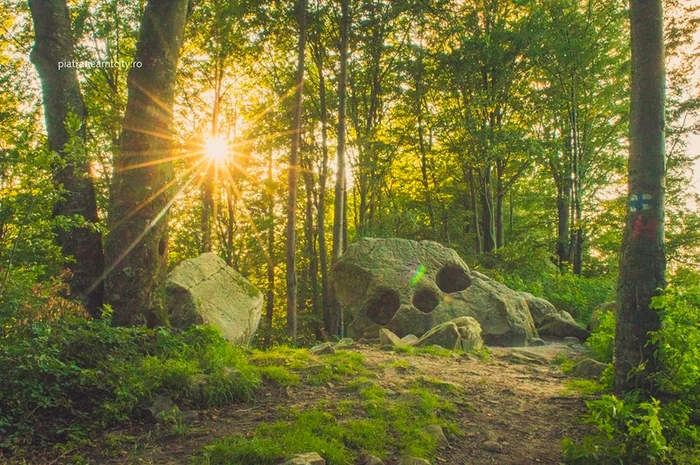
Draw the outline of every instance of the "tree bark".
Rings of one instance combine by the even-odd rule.
[[[269,224],[267,234],[268,250],[267,273],[266,310],[265,317],[267,333],[265,340],[265,346],[269,348],[272,338],[272,331],[274,308],[274,296],[275,274],[274,252],[275,230],[275,217],[274,213],[275,203],[275,198],[273,185],[274,181],[273,174],[273,155],[270,151],[268,162],[267,173],[267,190],[268,200],[267,211]]]
[[[302,103],[303,95],[304,67],[306,32],[306,0],[299,0],[298,7],[299,34],[298,45],[298,56],[296,76],[295,81],[296,85],[295,104],[292,128],[292,137],[288,176],[289,182],[288,208],[287,215],[286,278],[287,297],[286,301],[287,317],[287,332],[296,343],[297,335],[297,284],[295,251],[296,247],[296,233],[295,229],[297,196],[298,156],[301,134]]]
[[[114,309],[113,324],[127,326],[148,324],[152,326],[169,324],[163,301],[168,239],[167,222],[171,191],[168,187],[173,178],[172,155],[172,141],[173,107],[178,57],[182,43],[188,12],[188,0],[149,0],[142,19],[134,62],[128,78],[129,96],[123,124],[120,152],[116,155],[112,188],[112,201],[108,221],[110,231],[106,243],[106,256],[111,269],[106,281],[107,300]]]
[[[326,99],[326,94],[324,70],[324,57],[325,51],[320,45],[317,56],[317,65],[319,81],[319,98],[322,142],[322,161],[321,172],[319,178],[319,192],[317,210],[318,234],[318,242],[320,262],[321,282],[321,301],[323,326],[327,332],[330,325],[330,295],[328,269],[328,254],[326,238],[326,222],[325,218],[326,200],[326,193],[328,174],[329,155],[328,146],[328,115]]]
[[[654,357],[655,347],[650,338],[650,332],[660,329],[660,316],[650,306],[651,300],[665,285],[664,215],[665,177],[664,115],[665,85],[663,19],[662,0],[630,0],[632,62],[631,87],[629,177],[628,185],[629,205],[622,245],[617,300],[618,305],[614,365],[614,386],[617,394],[640,388],[653,393],[654,382],[651,376],[658,368]]]
[[[65,0],[29,0],[35,34],[35,43],[29,58],[37,70],[41,83],[45,121],[47,129],[49,148],[58,153],[63,164],[55,168],[53,175],[54,186],[63,191],[61,199],[53,207],[53,217],[64,216],[71,219],[77,215],[89,223],[96,224],[98,220],[94,185],[90,173],[89,160],[80,152],[84,150],[86,109],[83,100],[75,68],[64,66],[74,61],[74,45],[69,12]],[[72,293],[83,303],[90,314],[95,317],[99,316],[104,294],[102,279],[104,260],[101,233],[90,226],[71,226],[67,229],[56,228],[56,240],[65,257],[75,257],[75,262],[68,265],[71,274],[70,285]],[[67,118],[72,112],[81,124],[73,138],[79,139],[81,146],[72,150],[68,147],[71,142],[71,135],[66,126]]]
[[[331,262],[332,266],[338,260],[347,246],[347,209],[346,168],[347,99],[347,78],[350,17],[349,12],[349,0],[341,0],[340,39],[340,72],[338,82],[338,91],[339,97],[338,110],[336,176],[334,194],[334,212]],[[331,288],[330,301],[330,308],[326,311],[324,306],[324,327],[329,336],[341,333],[342,310],[333,290]]]

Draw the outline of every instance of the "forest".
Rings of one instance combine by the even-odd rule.
[[[0,463],[107,463],[338,464],[533,463],[502,431],[477,441],[464,423],[492,422],[472,406],[470,382],[484,402],[513,403],[494,391],[500,362],[519,397],[524,370],[539,370],[543,393],[571,403],[551,411],[550,422],[565,410],[571,425],[542,440],[551,448],[542,464],[700,464],[700,152],[700,3],[680,0],[297,0],[293,2],[246,0],[0,0]],[[430,259],[409,258],[411,303],[425,314],[452,304],[450,296],[477,282],[520,296],[531,325],[522,344],[499,342],[477,310],[454,316],[473,319],[485,345],[420,347],[404,339],[413,333],[417,340],[452,318],[432,316],[424,323],[386,323],[404,310],[402,290],[369,299],[367,334],[353,306],[365,272],[347,271],[368,244],[390,244],[454,255],[470,281],[457,290],[429,268]],[[258,303],[253,329],[237,344],[223,330],[204,325],[179,326],[171,285],[182,264],[213,255]],[[546,334],[530,297],[570,319],[574,333]],[[418,299],[423,276],[436,280],[437,301]],[[593,377],[575,375],[583,362],[600,366]],[[393,265],[399,251],[368,253]],[[441,378],[437,365],[455,363],[455,374]],[[276,412],[264,418],[240,417],[255,409]],[[350,392],[353,398],[329,398],[324,390]],[[374,292],[402,279],[381,277]],[[228,414],[237,427],[211,425]],[[204,442],[198,428],[219,430]],[[531,414],[519,410],[516,426]],[[318,462],[297,454],[320,454]]]

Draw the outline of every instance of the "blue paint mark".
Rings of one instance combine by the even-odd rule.
[[[629,203],[631,211],[645,211],[651,209],[650,203],[652,198],[652,196],[648,194],[638,194],[630,196],[630,203]]]

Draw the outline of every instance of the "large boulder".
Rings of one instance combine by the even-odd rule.
[[[169,316],[170,322],[173,327],[184,329],[197,324],[207,324],[217,327],[228,341],[237,344],[248,344],[253,338],[261,317],[263,298],[259,290],[227,264],[214,253],[206,253],[195,258],[182,261],[168,275],[166,286],[166,306]]]
[[[348,320],[347,333],[354,338],[374,338],[381,328],[387,328],[401,338],[409,334],[420,336],[436,326],[457,318],[469,316],[478,321],[482,329],[481,338],[488,345],[522,346],[538,335],[525,299],[518,293],[480,273],[471,271],[454,250],[430,241],[419,242],[402,239],[379,239],[365,238],[352,245],[333,267],[332,280],[338,299],[343,307]]]

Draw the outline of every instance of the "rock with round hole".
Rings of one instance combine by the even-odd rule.
[[[376,337],[381,328],[387,328],[401,338],[409,334],[420,337],[436,326],[461,317],[472,317],[481,325],[481,337],[486,345],[525,346],[529,340],[538,336],[526,302],[522,295],[480,273],[471,270],[454,250],[432,241],[416,241],[394,238],[381,239],[365,238],[350,246],[344,255],[334,265],[331,278],[337,296],[346,316],[348,335],[356,339]]]

